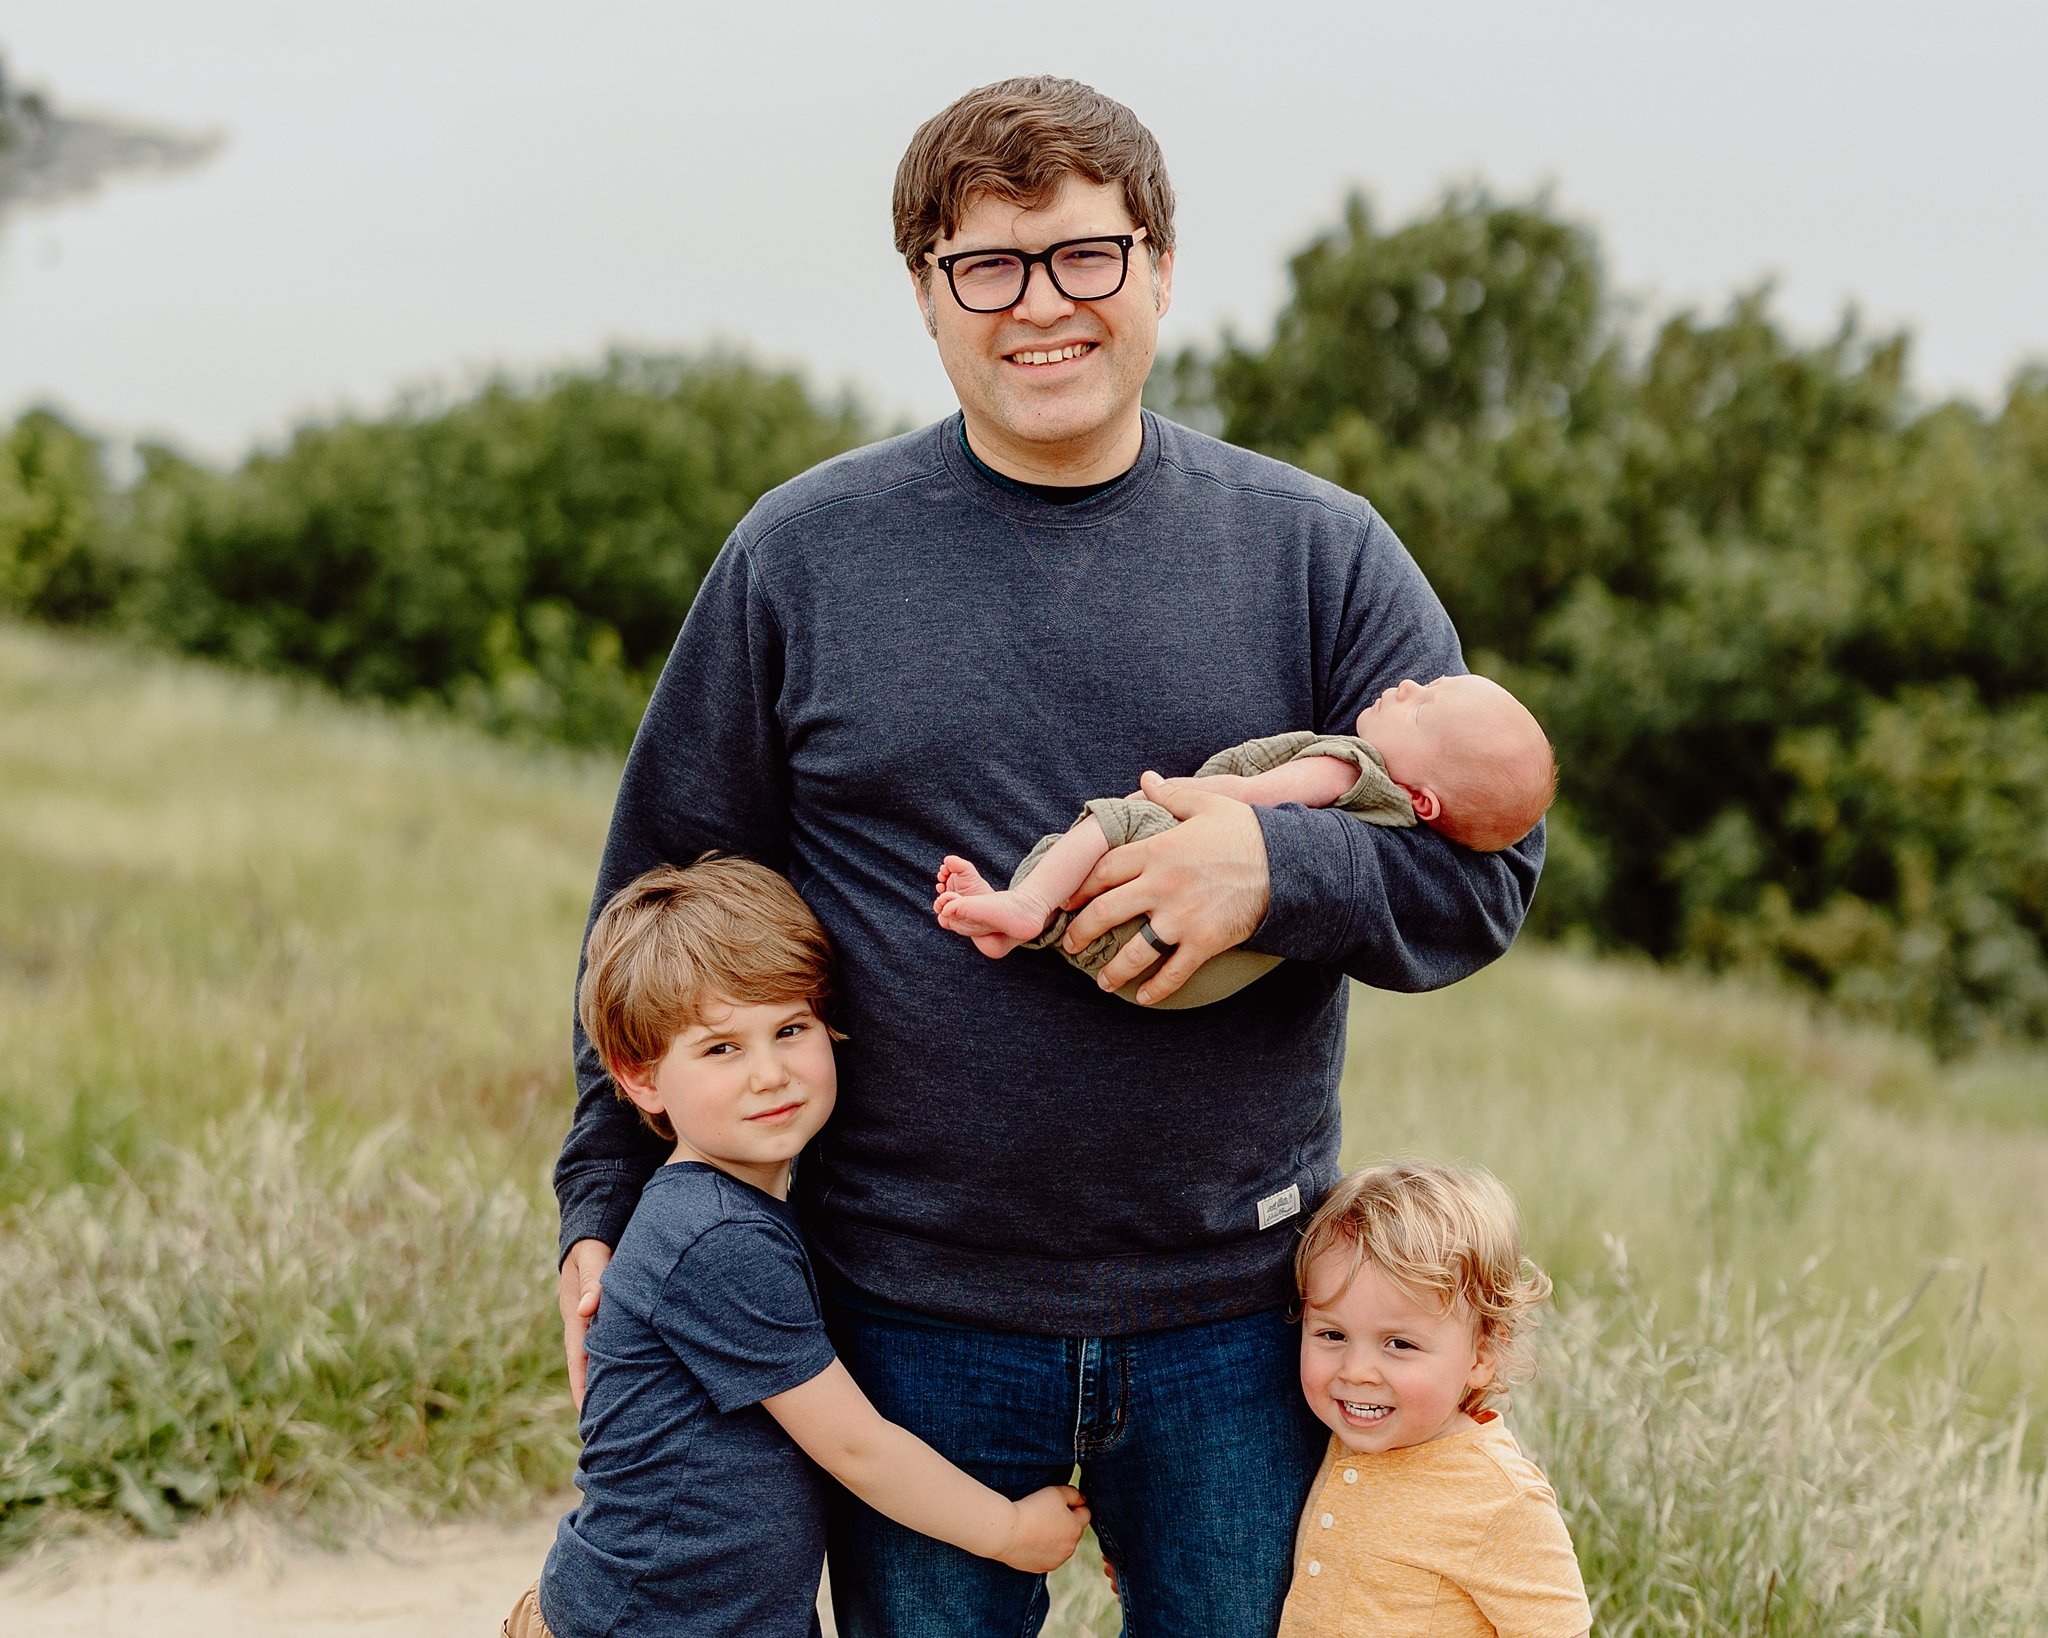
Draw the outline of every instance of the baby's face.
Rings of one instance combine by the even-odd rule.
[[[1494,720],[1510,709],[1519,709],[1508,692],[1488,679],[1469,675],[1442,677],[1424,685],[1407,678],[1386,691],[1358,717],[1357,734],[1378,749],[1394,782],[1412,788],[1439,786],[1445,779],[1445,747],[1472,733],[1491,730]]]

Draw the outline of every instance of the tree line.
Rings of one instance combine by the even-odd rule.
[[[1562,790],[1536,922],[1663,957],[1790,976],[1853,1012],[1908,1025],[1947,1047],[2048,1035],[2048,367],[2021,370],[1995,413],[1963,403],[1918,404],[1906,386],[1907,338],[1865,335],[1851,315],[1831,337],[1802,345],[1773,320],[1765,289],[1742,295],[1718,319],[1680,312],[1634,340],[1589,233],[1539,206],[1503,205],[1474,190],[1450,195],[1427,219],[1382,232],[1361,200],[1292,262],[1291,294],[1269,343],[1184,353],[1167,383],[1172,396],[1233,440],[1281,455],[1371,498],[1406,540],[1457,619],[1474,668],[1495,671],[1537,709],[1559,749]]]
[[[1757,289],[1713,317],[1682,311],[1644,333],[1606,282],[1593,236],[1547,207],[1463,190],[1419,220],[1383,230],[1361,199],[1291,262],[1290,294],[1268,340],[1190,348],[1154,372],[1158,407],[1368,495],[1410,546],[1460,626],[1472,665],[1502,677],[1535,707],[1558,746],[1562,788],[1533,926],[1712,967],[1790,977],[1847,1011],[1907,1025],[1947,1049],[2048,1036],[2048,367],[2020,370],[1999,407],[1919,403],[1906,385],[1907,338],[1867,335],[1852,317],[1818,342],[1792,338]],[[820,401],[794,376],[717,356],[609,359],[601,367],[314,427],[224,473],[147,446],[132,482],[112,483],[96,441],[46,411],[22,416],[0,447],[0,608],[45,620],[115,626],[176,649],[318,678],[349,695],[435,703],[497,731],[583,744],[623,745],[709,559],[755,495],[878,430],[850,401]]]

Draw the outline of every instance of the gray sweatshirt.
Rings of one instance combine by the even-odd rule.
[[[1091,793],[1134,788],[1140,771],[1192,772],[1216,746],[1305,726],[1342,734],[1382,687],[1464,669],[1449,619],[1393,532],[1358,496],[1148,414],[1137,465],[1109,489],[1062,507],[993,480],[967,456],[956,418],[830,461],[761,498],[707,575],[649,705],[624,772],[592,907],[649,866],[727,849],[784,870],[833,936],[842,969],[839,1108],[797,1170],[795,1196],[826,1280],[934,1316],[997,1329],[1072,1335],[1120,1334],[1232,1316],[1286,1301],[1295,1234],[1337,1170],[1346,973],[1389,990],[1423,990],[1454,982],[1502,953],[1520,925],[1541,864],[1542,831],[1501,854],[1470,853],[1423,827],[1390,830],[1298,804],[1259,812],[1272,882],[1271,909],[1248,945],[1288,963],[1229,999],[1195,1011],[1152,1012],[1101,993],[1050,951],[989,960],[932,919],[933,876],[944,853],[962,853],[998,879]],[[588,1236],[613,1245],[664,1149],[614,1091],[577,1031],[578,1112],[556,1168],[563,1247]]]

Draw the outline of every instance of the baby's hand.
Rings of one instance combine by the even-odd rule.
[[[1091,1515],[1080,1492],[1070,1485],[1048,1486],[1012,1503],[1014,1518],[1011,1539],[999,1559],[1014,1569],[1043,1574],[1058,1568],[1073,1554]]]

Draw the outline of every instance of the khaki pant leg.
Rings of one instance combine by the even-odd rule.
[[[501,1628],[501,1638],[555,1638],[542,1617],[538,1601],[538,1581],[524,1592]]]

